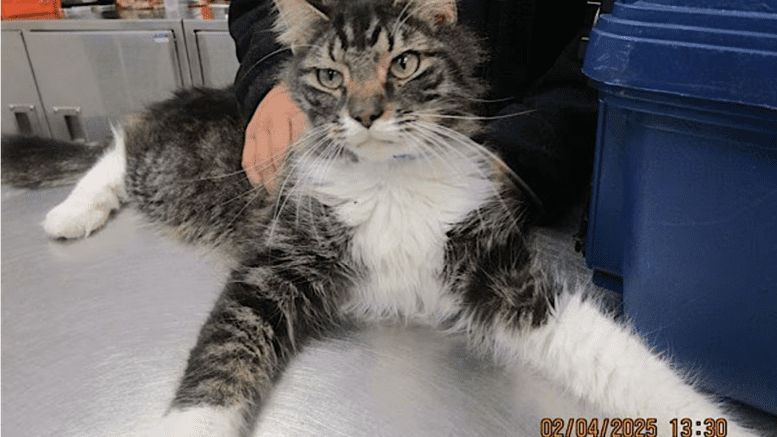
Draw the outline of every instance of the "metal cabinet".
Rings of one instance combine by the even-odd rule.
[[[2,58],[0,62],[2,69],[2,84],[1,99],[2,109],[1,113],[2,127],[2,134],[22,133],[47,137],[51,136],[37,89],[32,70],[27,55],[21,31],[2,30]]]
[[[226,20],[212,21],[184,20],[184,26],[193,84],[198,86],[215,87],[225,87],[233,83],[239,66],[237,58],[235,45],[227,29]]]
[[[4,22],[2,33],[2,134],[23,133],[83,142],[97,141],[110,133],[110,125],[120,122],[123,116],[139,110],[149,103],[168,98],[173,90],[192,85],[214,87],[222,87],[232,84],[239,66],[235,53],[235,45],[228,32],[226,20],[166,19],[162,20],[96,20]]]
[[[4,23],[3,40],[3,133],[30,133],[21,127],[24,118],[19,107],[6,96],[5,89],[36,89],[39,100],[34,114],[27,116],[32,121],[36,115],[41,126],[40,133],[45,133],[47,124],[51,137],[82,142],[91,142],[109,135],[111,124],[116,124],[126,115],[142,109],[145,105],[168,97],[177,89],[192,85],[181,20],[167,20],[163,22],[95,21],[30,22]],[[14,59],[6,60],[6,52],[13,48]],[[6,64],[15,72],[6,76]],[[5,34],[14,37],[6,41]],[[26,66],[28,71],[16,71]],[[5,30],[18,25],[19,29]]]
[[[110,124],[118,122],[124,115],[141,109],[149,103],[168,97],[172,91],[182,87],[185,83],[174,44],[175,36],[172,30],[142,30],[138,31],[78,31],[30,32],[25,35],[29,58],[33,68],[53,137],[85,142],[105,136],[110,132]]]

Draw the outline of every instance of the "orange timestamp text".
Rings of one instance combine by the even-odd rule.
[[[543,418],[540,422],[540,437],[658,437],[657,418],[604,418],[600,420],[596,418],[587,419],[581,418],[564,419],[560,418]]]
[[[572,418],[568,419],[558,418],[543,418],[540,422],[540,437],[663,437],[658,435],[657,418],[607,418],[600,419]],[[696,421],[686,418],[681,419],[673,419],[669,422],[672,429],[670,437],[727,437],[727,424],[726,419],[707,419]]]

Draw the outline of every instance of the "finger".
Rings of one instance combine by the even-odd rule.
[[[261,140],[263,123],[262,119],[264,118],[263,112],[259,110],[254,113],[246,128],[245,141],[242,157],[242,165],[250,182],[255,186],[262,185],[262,177],[259,171],[260,161],[260,157],[256,155],[261,151]]]
[[[259,147],[261,156],[259,166],[261,170],[262,180],[267,190],[272,192],[276,189],[275,176],[277,172],[277,166],[275,164],[276,149],[279,147],[277,143],[278,128],[278,124],[268,120],[266,124],[264,147]]]
[[[247,177],[253,186],[258,186],[262,184],[262,178],[257,169],[256,154],[255,156],[256,146],[256,134],[251,134],[247,133],[246,136],[245,146],[243,151],[242,164]]]
[[[302,135],[305,132],[307,123],[305,115],[303,114],[301,110],[297,109],[298,110],[294,111],[289,120],[290,142],[293,143],[297,141]]]

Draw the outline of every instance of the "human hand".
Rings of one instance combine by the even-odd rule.
[[[268,191],[272,192],[277,188],[275,177],[281,166],[287,148],[301,136],[306,127],[306,120],[304,115],[292,99],[285,84],[281,83],[272,89],[260,103],[246,129],[245,142],[242,159],[242,165],[250,182],[255,186],[264,185]]]

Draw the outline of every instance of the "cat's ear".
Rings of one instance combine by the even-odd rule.
[[[424,21],[434,28],[454,24],[457,20],[457,9],[456,0],[395,0],[395,3],[409,3],[409,7],[408,12],[416,18]]]
[[[290,46],[294,53],[297,47],[308,42],[320,22],[329,20],[325,14],[305,0],[275,0],[275,4],[279,14],[275,27],[280,43]]]

